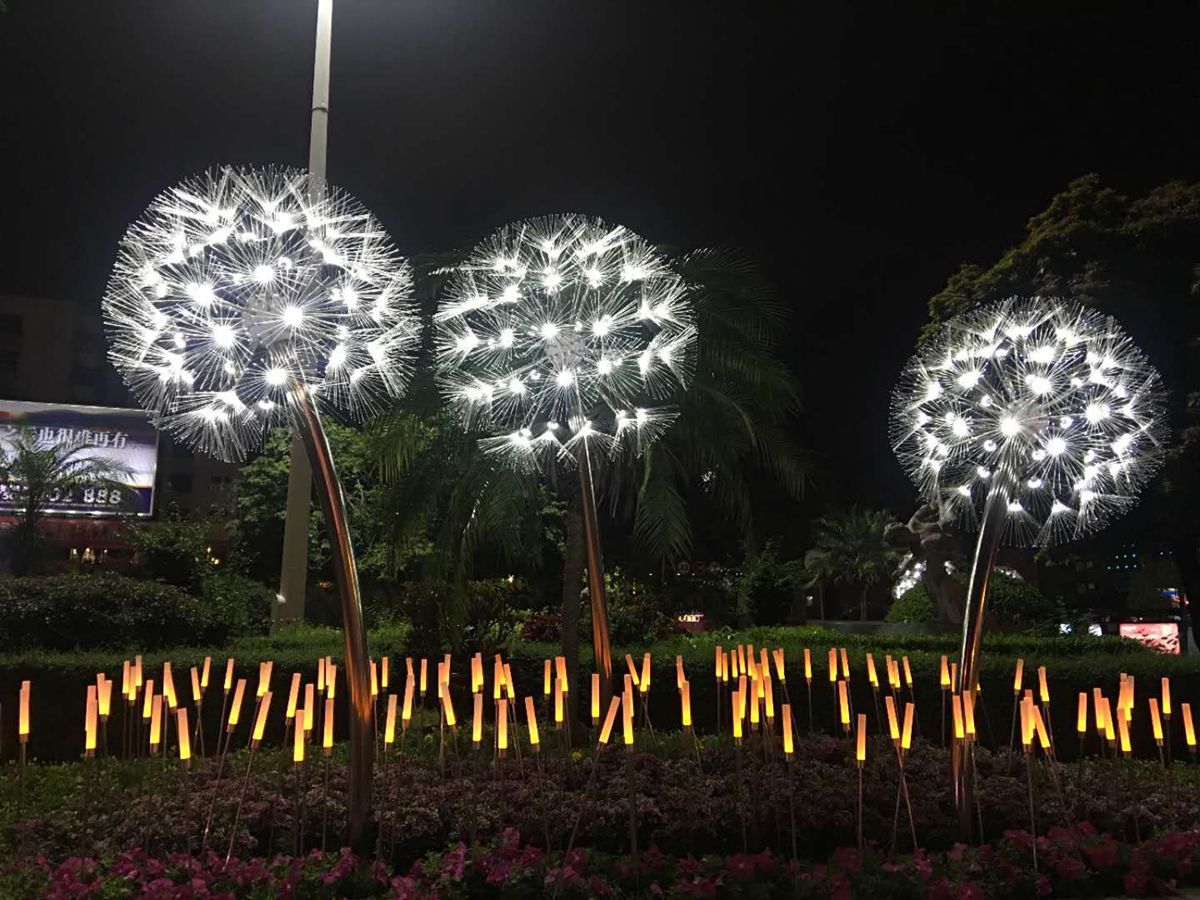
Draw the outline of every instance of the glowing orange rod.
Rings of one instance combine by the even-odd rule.
[[[325,701],[325,709],[323,723],[323,750],[326,757],[331,757],[334,740],[334,699],[327,697]],[[396,699],[393,694],[392,699]]]
[[[781,708],[783,724],[783,746],[785,757],[790,761],[794,753],[793,726],[791,708],[790,704],[784,703]]]
[[[611,700],[598,740],[598,745],[604,745],[608,743],[615,722],[616,716],[621,707],[622,702],[620,697],[614,696]]]
[[[394,693],[388,695],[385,720],[384,741],[385,747],[391,746],[395,739],[398,697]]]
[[[252,747],[257,748],[262,741],[268,716],[272,696],[272,692],[268,691],[261,696],[254,724],[252,734]]]
[[[540,751],[540,741],[536,716],[533,698],[527,695],[525,698],[525,705],[527,720],[529,742],[535,753]]]
[[[474,703],[472,729],[472,741],[476,749],[480,747],[482,739],[482,726],[483,694],[478,692],[474,694]]]

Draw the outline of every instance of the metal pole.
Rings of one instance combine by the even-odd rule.
[[[291,446],[280,583],[277,602],[272,608],[272,624],[303,620],[305,607],[307,564],[308,518],[311,505],[312,470],[303,441],[295,434]],[[319,190],[326,177],[326,162],[331,48],[332,0],[318,0],[308,170],[314,177],[314,188]]]
[[[985,617],[987,594],[1007,511],[1009,492],[1007,481],[998,469],[986,500],[964,607],[963,636],[955,690],[960,693],[977,690],[979,654]],[[973,769],[966,761],[966,742],[955,742],[953,750],[958,765],[954,766],[955,800],[963,838],[969,842],[972,829],[972,810],[974,806],[974,786]]]
[[[593,646],[596,669],[600,676],[600,708],[606,710],[612,693],[612,665],[601,547],[598,523],[591,477],[590,451],[584,441],[584,452],[579,462],[579,479],[586,554],[589,599],[591,608]]]
[[[373,708],[370,690],[369,660],[356,565],[348,527],[345,500],[320,417],[302,380],[294,379],[291,386],[291,399],[295,425],[316,476],[315,480],[331,543],[335,585],[338,593],[344,640],[344,665],[350,703],[349,754],[349,821],[351,842],[356,841],[361,835],[369,812],[373,761]]]

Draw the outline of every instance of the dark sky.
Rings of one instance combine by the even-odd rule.
[[[627,224],[653,241],[678,246],[735,245],[761,260],[794,315],[783,341],[805,384],[806,412],[797,429],[825,459],[830,497],[905,507],[912,496],[887,446],[886,415],[889,388],[925,315],[925,302],[962,260],[989,261],[1021,235],[1024,222],[1073,177],[1095,170],[1119,189],[1140,190],[1171,178],[1200,177],[1197,103],[1200,15],[1165,5],[1132,16],[1109,11],[1117,4],[1009,4],[989,14],[978,4],[723,3],[602,0],[335,0],[329,176],[377,211],[403,250],[412,253],[469,244],[510,219],[572,209]],[[315,0],[8,0],[0,28],[0,291],[99,301],[120,233],[160,189],[195,171],[222,162],[306,163]]]

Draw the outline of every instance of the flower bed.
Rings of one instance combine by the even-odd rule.
[[[0,891],[13,900],[88,898],[302,897],[307,898],[379,897],[408,898],[650,896],[654,897],[735,898],[799,897],[847,900],[851,897],[978,900],[989,898],[1057,896],[1160,896],[1200,883],[1200,831],[1172,832],[1140,844],[1125,844],[1084,825],[1074,830],[1056,829],[1036,841],[1040,859],[1039,872],[1031,867],[1034,840],[1024,831],[1010,831],[995,843],[971,848],[956,846],[942,853],[919,852],[894,859],[843,847],[822,863],[798,863],[771,851],[705,857],[667,853],[652,845],[635,858],[577,849],[565,855],[522,841],[517,831],[508,829],[493,842],[471,846],[458,842],[396,870],[376,858],[357,856],[345,848],[339,852],[228,861],[219,853],[152,855],[134,848],[105,859],[75,856],[55,865],[43,859],[26,860],[0,877]]]

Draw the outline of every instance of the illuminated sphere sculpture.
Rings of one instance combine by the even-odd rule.
[[[1162,460],[1166,433],[1165,394],[1159,375],[1114,319],[1066,300],[1038,297],[1009,300],[974,310],[948,321],[906,366],[893,396],[891,424],[893,449],[924,497],[970,528],[979,524],[993,487],[1003,488],[1007,514],[999,537],[1004,543],[1043,546],[1083,537],[1129,509]]]
[[[646,241],[623,227],[578,215],[562,215],[528,220],[505,226],[475,248],[453,274],[435,317],[437,359],[442,392],[468,429],[490,432],[483,446],[519,466],[531,467],[546,456],[572,463],[582,442],[614,454],[628,449],[638,455],[670,425],[676,414],[669,402],[687,386],[693,374],[696,332],[686,286]]]
[[[281,168],[250,169],[226,166],[186,180],[159,195],[124,235],[102,306],[112,360],[139,401],[177,438],[231,462],[258,448],[270,427],[289,424],[287,394],[302,383],[315,407],[353,420],[364,416],[405,388],[420,327],[411,308],[411,272],[377,219],[352,196],[316,181],[306,172]]]

